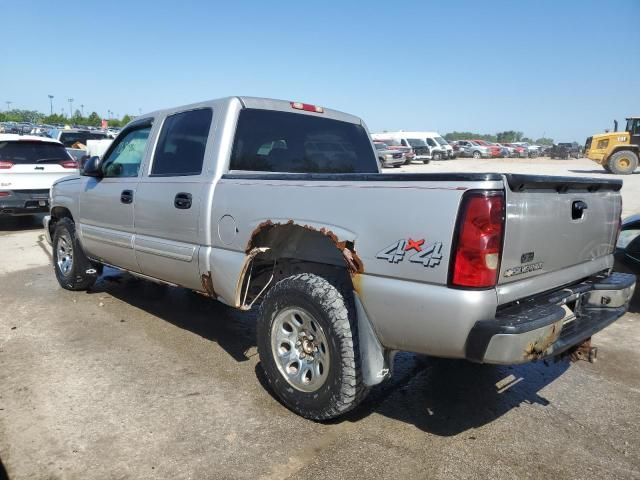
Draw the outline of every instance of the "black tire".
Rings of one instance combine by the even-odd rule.
[[[424,159],[423,162],[423,164],[429,164],[430,162],[430,160],[428,159]]]
[[[609,168],[608,164],[604,164],[602,165],[603,167],[608,173],[612,173],[611,169]]]
[[[433,159],[434,161],[438,161],[442,159],[442,155],[439,153],[434,153],[433,155]]]
[[[76,235],[74,222],[69,218],[63,218],[56,223],[53,238],[53,264],[56,277],[61,287],[65,289],[75,291],[82,290],[86,290],[94,284],[99,275],[101,270],[100,265],[94,265],[86,256],[78,240]],[[65,261],[65,256],[68,260],[69,256],[71,261]]]
[[[384,162],[384,160],[380,157],[378,158],[379,162],[379,166],[380,168],[384,168],[385,167]]]
[[[638,166],[638,157],[632,150],[623,150],[615,153],[608,159],[608,165],[611,173],[618,174],[632,174]]]
[[[478,151],[474,151],[472,155],[474,159],[480,159],[482,156],[480,152]]]
[[[314,274],[304,273],[285,278],[279,282],[266,294],[260,308],[257,326],[257,345],[262,366],[269,385],[285,406],[297,414],[309,419],[320,421],[337,417],[356,407],[364,398],[369,391],[363,384],[358,344],[357,328],[352,293],[346,288],[339,289],[327,280]],[[324,337],[329,358],[326,376],[321,384],[313,391],[304,391],[294,385],[295,379],[289,380],[281,370],[286,368],[284,364],[294,359],[290,365],[297,365],[292,374],[294,378],[297,369],[304,370],[308,364],[297,364],[296,360],[302,348],[290,343],[282,352],[289,352],[295,349],[294,354],[285,353],[280,361],[274,357],[279,340],[272,335],[279,335],[278,325],[286,326],[287,321],[280,318],[298,318],[295,313],[292,317],[283,316],[290,311],[307,312],[311,320],[317,322],[315,342]],[[295,330],[292,338],[304,338],[305,333]]]

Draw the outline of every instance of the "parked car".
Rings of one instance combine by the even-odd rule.
[[[539,156],[540,156],[541,150],[540,146],[536,145],[530,144],[527,142],[515,142],[514,145],[517,145],[522,147],[526,149],[527,151],[527,156],[530,158],[535,158]]]
[[[78,164],[69,156],[64,147],[60,142],[44,137],[13,134],[0,134],[0,215],[30,215],[49,211],[49,192],[53,182],[63,177],[78,173]]]
[[[503,143],[503,146],[504,145],[511,149],[512,154],[510,154],[514,157],[519,158],[525,158],[529,157],[527,148],[521,145],[510,143]]]
[[[472,157],[477,159],[484,158],[489,158],[492,156],[489,148],[485,146],[479,144],[474,141],[470,140],[459,140],[455,142],[453,147],[458,156],[463,157]]]
[[[436,132],[426,131],[408,131],[402,133],[408,137],[416,138],[423,141],[428,146],[428,153],[431,159],[436,160],[455,158],[453,147]]]
[[[44,221],[45,233],[53,243],[53,267],[61,288],[84,291],[96,281],[102,265],[110,265],[162,283],[182,286],[244,311],[257,306],[257,347],[265,380],[284,405],[303,417],[323,421],[342,415],[362,401],[370,387],[389,377],[393,370],[393,353],[399,350],[491,364],[515,364],[558,355],[580,344],[624,314],[636,281],[634,275],[611,273],[621,200],[621,180],[482,173],[380,174],[377,158],[364,123],[358,117],[304,103],[244,97],[230,97],[142,115],[124,129],[101,160],[94,156],[86,162],[83,175],[59,180],[53,185],[51,213]],[[306,150],[312,142],[326,142],[343,145],[343,155],[324,154],[322,149]]]
[[[579,144],[575,143],[559,143],[552,146],[546,151],[546,155],[553,159],[557,158],[562,159],[576,158],[580,158],[581,154],[581,148]]]
[[[513,157],[515,155],[513,147],[509,147],[503,144],[497,143],[492,143],[497,146],[501,149],[501,157],[505,158],[509,157]]]
[[[397,141],[402,146],[410,148],[414,155],[413,160],[417,160],[422,162],[425,164],[429,163],[431,157],[430,150],[426,143],[423,139],[413,136],[409,136],[407,132],[400,131],[396,132],[386,132],[371,135],[374,140],[382,141],[391,146],[385,139],[392,139]]]
[[[378,142],[374,141],[374,146],[376,149],[376,153],[381,167],[399,167],[404,164],[406,160],[403,152],[395,149],[393,149],[386,144],[382,142]]]
[[[77,148],[77,145],[85,145],[86,147],[87,140],[92,139],[96,140],[99,139],[107,139],[111,137],[104,132],[99,132],[80,129],[52,129],[49,133],[50,137],[61,142],[66,147]]]
[[[485,147],[489,150],[490,156],[494,158],[498,158],[502,156],[502,148],[488,141],[480,139],[473,139],[473,141],[477,144]]]
[[[402,145],[400,141],[394,138],[387,137],[383,134],[371,134],[372,138],[374,142],[380,142],[386,144],[390,148],[397,150],[403,153],[405,158],[405,165],[410,164],[416,157],[414,150],[409,146]]]

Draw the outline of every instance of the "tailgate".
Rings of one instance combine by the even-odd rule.
[[[586,178],[553,177],[522,175],[506,175],[506,220],[504,244],[498,284],[503,285],[540,276],[544,284],[540,284],[536,290],[548,290],[567,282],[565,274],[570,267],[581,266],[574,271],[585,272],[602,269],[603,258],[611,255],[614,250],[621,211],[620,180],[595,180]],[[563,275],[552,275],[563,270]]]
[[[0,187],[11,190],[50,189],[53,183],[57,180],[66,176],[78,174],[78,168],[65,168],[58,164],[52,164],[42,163],[40,164],[24,164],[14,165],[12,168],[5,171],[0,170]]]

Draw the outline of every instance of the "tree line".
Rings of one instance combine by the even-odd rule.
[[[86,117],[78,110],[75,111],[74,115],[70,117],[63,114],[58,114],[46,115],[40,112],[32,110],[26,110],[15,109],[7,111],[0,112],[0,122],[27,122],[37,124],[58,124],[71,125],[100,127],[103,119],[96,112],[92,112]],[[133,117],[127,114],[120,119],[114,118],[107,119],[109,127],[121,127],[127,124]]]
[[[504,143],[524,142],[542,145],[553,145],[555,141],[551,138],[543,137],[534,140],[534,139],[524,136],[524,133],[519,131],[505,131],[494,134],[483,134],[471,132],[459,132],[455,131],[446,134],[444,137],[447,141],[475,139],[479,139],[493,142]]]

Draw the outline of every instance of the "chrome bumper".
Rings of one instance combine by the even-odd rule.
[[[607,276],[599,276],[544,296],[520,303],[499,312],[494,319],[477,322],[469,334],[466,347],[466,357],[470,360],[482,363],[501,364],[516,364],[557,355],[583,342],[625,314],[635,289],[635,276],[617,272]]]

